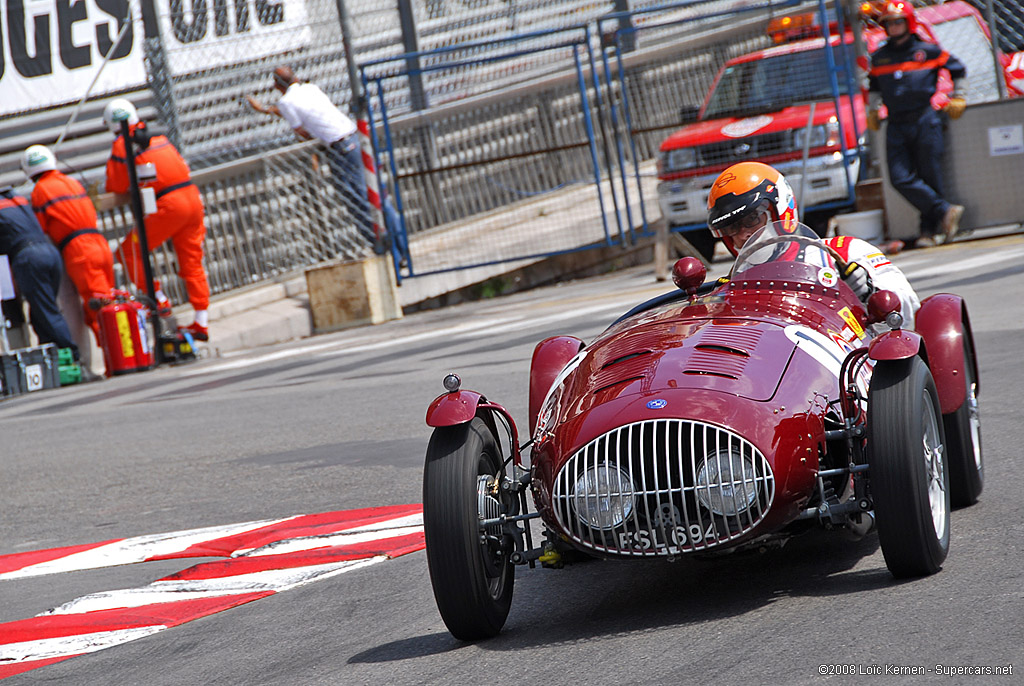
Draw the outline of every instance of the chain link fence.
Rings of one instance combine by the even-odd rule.
[[[404,211],[413,240],[437,239],[444,227],[469,231],[467,220],[485,215],[498,224],[501,208],[532,212],[539,221],[570,210],[601,225],[599,202],[606,202],[610,237],[636,226],[637,220],[622,217],[639,193],[634,177],[648,190],[655,178],[653,159],[662,141],[681,125],[680,110],[699,106],[720,65],[730,58],[770,44],[764,29],[773,12],[762,3],[721,0],[660,5],[653,0],[345,0],[352,25],[353,59],[363,65],[389,58],[395,86],[386,89],[384,104],[394,124],[395,170],[386,181],[405,183]],[[251,94],[270,105],[277,100],[270,76],[273,67],[290,63],[300,78],[318,84],[341,110],[349,110],[352,98],[336,0],[309,0],[251,4],[247,13],[223,3],[202,3],[205,20],[181,2],[157,3],[162,39],[146,38],[145,55],[150,91],[128,95],[147,105],[143,113],[171,136],[192,166],[208,207],[207,262],[214,294],[330,260],[363,256],[370,246],[356,230],[346,201],[333,190],[322,149],[314,144],[298,144],[285,122],[253,112],[244,101]],[[606,52],[609,72],[624,71],[626,78],[602,82],[601,105],[591,100],[601,193],[587,190],[588,200],[571,195],[592,182],[592,155],[579,116],[579,93],[570,49],[553,47],[551,29],[588,25],[593,50],[618,27],[621,45]],[[110,140],[98,121],[104,101],[89,102],[69,138],[66,157],[85,177],[101,175]],[[62,126],[57,109],[44,114],[1,118],[0,175],[14,176],[19,152]],[[994,0],[998,37],[1007,51],[1021,42],[1019,0]],[[990,74],[986,94],[996,82],[991,53],[953,49],[975,75]],[[157,249],[157,272],[180,303],[184,298],[171,252]],[[100,221],[113,244],[132,224],[125,208],[106,209]],[[515,35],[521,52],[515,59],[489,59],[504,50],[500,39]],[[632,12],[599,22],[599,18],[627,8]],[[458,239],[442,248],[457,254]],[[508,214],[514,224],[523,222],[523,215]],[[762,6],[759,16],[747,11],[755,4]],[[403,56],[416,49],[421,60]],[[629,126],[622,109],[628,102]]]

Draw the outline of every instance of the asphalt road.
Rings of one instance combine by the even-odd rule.
[[[843,674],[881,670],[886,683],[1021,684],[1024,604],[1024,477],[1019,465],[1024,339],[1024,236],[1016,235],[909,253],[896,257],[922,295],[953,291],[967,298],[979,357],[986,488],[977,506],[953,512],[951,552],[942,572],[932,577],[896,583],[887,572],[875,534],[855,543],[838,533],[810,533],[778,551],[706,560],[583,563],[561,570],[519,569],[512,609],[503,635],[475,645],[460,644],[448,635],[435,608],[422,550],[288,590],[142,638],[8,678],[7,684],[323,684],[516,683],[561,680],[583,683],[876,683],[879,677]],[[646,267],[599,278],[408,317],[403,320],[219,359],[5,400],[0,405],[0,555],[303,514],[420,502],[423,453],[430,434],[423,415],[447,371],[459,371],[465,387],[480,390],[526,423],[528,366],[534,343],[563,332],[589,339],[634,304],[666,290]],[[24,619],[90,593],[139,587],[208,559],[177,559],[0,581],[0,623]],[[1012,677],[945,676],[933,671],[936,666],[1014,665]],[[884,676],[892,667],[933,669],[917,677]]]

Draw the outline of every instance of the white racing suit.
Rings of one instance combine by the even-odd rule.
[[[855,262],[864,267],[868,272],[874,288],[893,291],[899,298],[901,303],[900,312],[904,319],[903,329],[914,329],[915,314],[920,305],[920,300],[904,274],[880,249],[861,239],[848,236],[831,237],[825,241],[846,263]]]

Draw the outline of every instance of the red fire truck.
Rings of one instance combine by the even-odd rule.
[[[777,45],[728,60],[721,69],[694,120],[668,137],[660,147],[658,157],[659,207],[671,230],[685,230],[685,236],[708,261],[714,255],[715,239],[706,228],[706,205],[709,186],[723,169],[736,162],[754,160],[771,164],[785,175],[796,193],[804,220],[817,230],[823,230],[829,216],[853,206],[852,188],[860,173],[859,148],[865,144],[866,119],[860,74],[855,79],[855,96],[850,98],[848,83],[843,74],[837,74],[841,106],[837,113],[825,52],[825,42],[817,25],[817,14],[774,19],[768,30]],[[916,13],[921,37],[940,43],[968,67],[968,103],[998,99],[988,28],[975,8],[960,0],[942,5],[919,8]],[[1020,52],[1009,56],[999,55],[1009,96],[1024,95],[1024,61]],[[833,26],[830,37],[835,63],[844,64],[844,51],[853,51],[853,36],[849,32],[840,39]],[[871,24],[862,34],[869,53],[885,38],[883,30]],[[940,108],[951,85],[947,78],[932,104]],[[872,7],[866,6],[868,21]]]

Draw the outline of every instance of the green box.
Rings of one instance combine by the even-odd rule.
[[[80,366],[77,364],[73,364],[69,365],[59,365],[59,373],[60,385],[63,386],[76,384],[81,382],[82,378],[82,374]]]
[[[60,348],[58,351],[58,365],[63,366],[75,365],[72,348]]]

